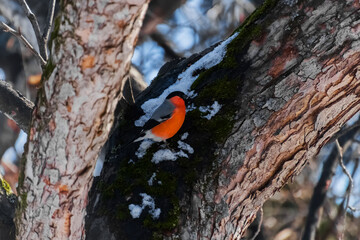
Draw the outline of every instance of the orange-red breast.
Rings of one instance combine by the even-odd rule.
[[[184,97],[184,93],[177,91],[169,94],[164,101],[155,111],[149,120],[145,125],[141,135],[143,135],[133,141],[135,142],[140,141],[144,139],[150,139],[157,142],[164,141],[174,136],[180,129],[185,119],[186,107]]]

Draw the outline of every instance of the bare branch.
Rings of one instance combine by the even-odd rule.
[[[343,172],[346,174],[349,179],[349,184],[348,188],[346,192],[346,198],[344,204],[344,221],[343,219],[344,225],[346,224],[345,219],[346,221],[346,212],[349,206],[349,201],[353,186],[353,180],[350,174],[346,168],[343,162],[343,150],[339,143],[338,139],[337,138],[335,142],[340,156],[339,163],[342,168]],[[344,226],[342,231],[341,232],[340,239],[343,239],[344,237],[345,226]]]
[[[163,48],[165,53],[165,57],[166,57],[171,60],[176,59],[182,57],[182,56],[174,51],[167,40],[165,38],[159,31],[156,31],[150,34],[151,39],[155,41],[159,46]]]
[[[350,206],[349,205],[349,209],[354,212],[359,211],[360,211],[360,208],[357,208]]]
[[[37,19],[34,13],[32,12],[27,3],[26,0],[18,0],[22,7],[25,12],[26,15],[30,21],[33,27],[37,40],[39,48],[40,54],[41,55],[43,59],[47,59],[46,47],[45,47],[43,39],[41,35],[40,27]]]
[[[12,28],[6,24],[2,22],[0,22],[0,28],[4,30],[3,31],[11,33],[13,35],[19,39],[34,55],[38,58],[42,65],[45,65],[46,63],[46,62],[43,58],[34,48],[29,42],[21,33],[20,31],[17,31]]]
[[[260,211],[260,217],[257,230],[254,235],[251,239],[251,240],[255,240],[256,238],[259,234],[260,233],[263,221],[263,209],[261,206]]]
[[[31,116],[32,111],[34,107],[34,105],[31,101],[24,97],[21,93],[16,90],[8,83],[4,81],[0,81],[0,111],[4,113],[8,117],[13,120],[18,124],[21,129],[27,132],[30,124]]]
[[[51,29],[51,28],[53,24],[54,13],[55,11],[56,0],[51,0],[49,3],[49,7],[47,16],[46,25],[44,29],[43,36],[42,38],[45,50],[45,56],[44,56],[46,61],[48,60],[47,47],[47,45]]]

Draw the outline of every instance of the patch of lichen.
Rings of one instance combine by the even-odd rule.
[[[13,193],[9,184],[4,179],[0,177],[1,185],[2,190],[4,190],[4,192],[7,196]]]

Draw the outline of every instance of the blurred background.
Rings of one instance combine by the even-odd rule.
[[[255,239],[274,239],[278,240],[295,239],[339,239],[344,233],[344,239],[360,239],[360,170],[358,169],[360,153],[360,116],[356,115],[351,119],[338,136],[343,158],[339,155],[339,148],[334,141],[324,147],[316,159],[312,159],[299,176],[295,178],[263,206],[263,214],[259,213],[257,218],[247,232],[246,239],[252,239],[255,232],[259,232]],[[150,83],[164,63],[178,58],[187,57],[206,48],[230,35],[262,2],[262,0],[152,0],[147,13],[132,60],[133,65],[130,72],[130,79],[143,87]],[[11,35],[0,30],[0,81],[7,81],[28,98],[35,102],[36,92],[41,80],[41,67],[33,55]],[[13,121],[0,114],[0,173],[8,181],[15,192],[19,173],[18,166],[27,136]],[[35,37],[30,24],[16,0],[0,0],[0,20],[21,31],[36,48]],[[28,4],[38,18],[41,29],[46,18],[48,6],[48,0],[27,0]],[[340,164],[341,159],[353,180],[352,185]]]

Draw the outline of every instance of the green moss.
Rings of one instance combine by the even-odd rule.
[[[54,25],[53,30],[50,35],[49,44],[49,48],[51,51],[53,43],[54,42],[55,44],[55,50],[56,52],[59,48],[59,41],[58,36],[60,28],[61,22],[61,15],[59,15],[55,18],[54,23]]]
[[[26,210],[27,204],[27,193],[23,192],[25,193],[22,193],[18,196],[20,196],[20,201],[21,199],[20,204],[20,209],[24,210],[25,208]]]
[[[212,101],[216,100],[220,102],[228,102],[233,100],[236,96],[238,92],[239,87],[238,86],[242,80],[238,79],[232,79],[227,76],[226,76],[219,78],[209,84],[200,91],[194,103],[198,105],[206,101]]]
[[[144,226],[154,230],[155,235],[161,235],[162,232],[170,231],[178,226],[180,213],[180,209],[177,198],[176,200],[172,201],[173,206],[171,210],[166,213],[162,213],[162,214],[166,214],[166,220],[155,220],[149,215],[148,214],[144,220]]]
[[[262,5],[257,8],[249,17],[247,17],[243,24],[234,31],[237,32],[238,32],[247,27],[253,23],[266,13],[272,10],[275,6],[279,0],[265,0]]]
[[[49,79],[52,73],[56,66],[53,62],[51,58],[49,58],[49,59],[43,70],[42,81],[45,81]]]
[[[116,206],[116,218],[121,221],[123,221],[130,218],[130,215],[129,210],[127,205],[123,204],[118,204],[120,205]]]
[[[242,28],[242,29],[239,33],[234,39],[234,40],[229,43],[227,47],[227,51],[226,55],[223,60],[220,64],[219,67],[224,68],[229,68],[229,69],[238,67],[238,65],[237,56],[246,49],[246,48],[250,43],[252,41],[262,35],[263,32],[266,26],[264,24],[260,25],[252,25],[246,28]]]
[[[124,159],[121,163],[114,181],[110,184],[98,183],[98,187],[102,192],[102,197],[105,202],[115,198],[118,193],[125,199],[129,196],[136,196],[141,192],[145,192],[153,197],[157,202],[157,199],[166,199],[168,211],[163,213],[161,219],[153,220],[150,214],[146,215],[144,213],[143,223],[145,227],[149,228],[154,232],[160,233],[165,231],[169,231],[176,227],[179,217],[179,201],[176,195],[177,184],[177,180],[176,176],[166,170],[160,169],[158,167],[155,163],[151,162],[152,157],[155,151],[158,150],[158,146],[155,144],[148,149],[147,153],[143,158],[136,161],[136,164],[128,163],[128,159]],[[116,219],[120,221],[124,221],[131,218],[128,207],[128,202],[124,201],[115,205]],[[156,173],[156,179],[153,185],[149,187],[148,180],[152,177],[153,173]],[[157,183],[161,180],[161,184]]]
[[[263,4],[256,9],[245,21],[241,26],[234,31],[239,33],[237,37],[227,45],[227,53],[225,57],[223,62],[221,63],[222,67],[233,68],[239,63],[236,60],[236,56],[240,53],[249,45],[251,41],[261,36],[264,30],[268,24],[264,23],[255,24],[255,22],[263,16],[270,11],[272,11],[275,6],[279,0],[266,0]]]

